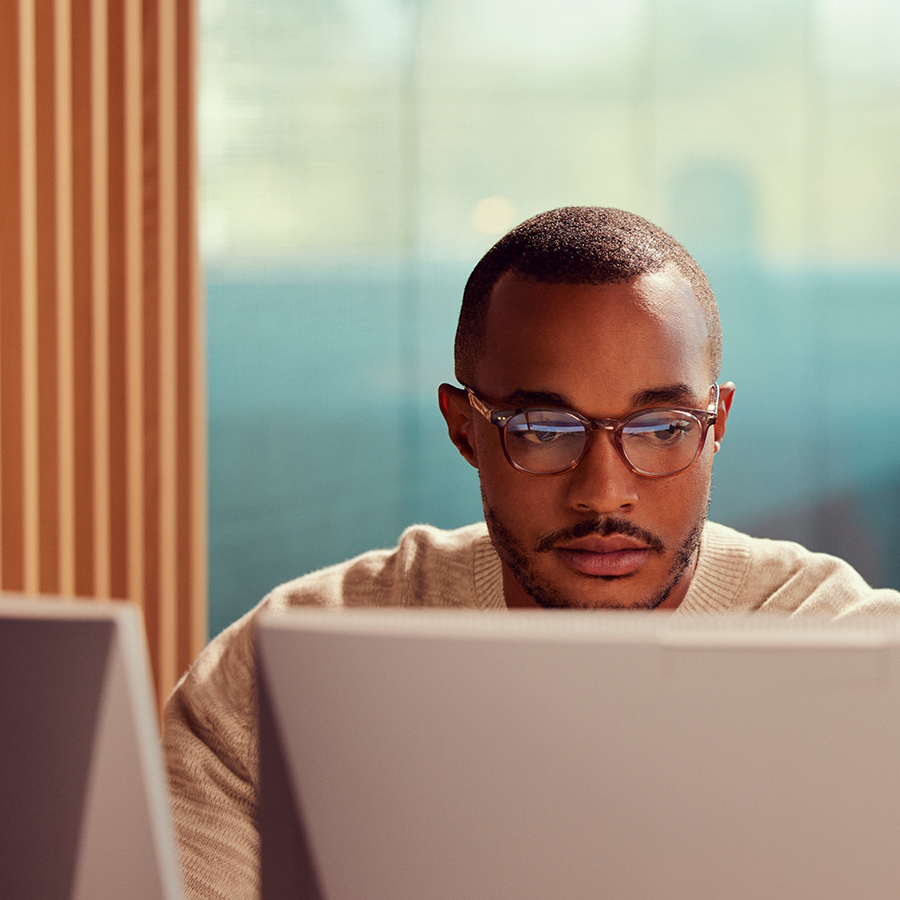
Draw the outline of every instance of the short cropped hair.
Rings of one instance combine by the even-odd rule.
[[[529,219],[506,234],[483,257],[472,272],[465,287],[455,343],[456,377],[461,384],[473,384],[475,371],[484,351],[487,312],[494,287],[503,275],[510,273],[542,283],[603,285],[627,281],[642,274],[659,272],[670,264],[675,266],[690,285],[702,308],[708,332],[712,376],[717,379],[721,364],[721,329],[716,300],[704,272],[682,245],[657,226],[637,215],[614,208],[586,207],[565,207],[546,212]]]

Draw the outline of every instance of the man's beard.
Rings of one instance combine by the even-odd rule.
[[[503,524],[493,509],[485,505],[485,515],[495,547],[503,562],[529,596],[541,607],[548,609],[582,608],[589,609],[597,608],[588,603],[575,602],[537,574],[523,546]],[[641,539],[653,553],[663,553],[666,545],[659,537],[637,526],[628,519],[612,516],[599,516],[547,535],[539,541],[535,553],[549,552],[560,543],[593,534],[604,536],[620,534]],[[603,602],[599,608],[612,609],[654,610],[664,603],[690,566],[699,545],[706,518],[706,511],[697,520],[686,538],[676,551],[666,581],[657,592],[631,603],[624,603],[613,597]],[[599,580],[611,582],[618,576],[595,576]]]

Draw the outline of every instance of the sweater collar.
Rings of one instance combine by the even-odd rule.
[[[700,542],[697,566],[685,598],[675,612],[685,615],[726,612],[736,607],[750,570],[751,549],[748,537],[730,528],[707,521]]]

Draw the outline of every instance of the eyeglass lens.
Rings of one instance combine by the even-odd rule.
[[[505,438],[507,453],[515,465],[532,474],[552,474],[567,470],[579,459],[589,438],[590,426],[569,413],[553,410],[528,410],[514,416],[506,423]],[[632,416],[621,429],[621,447],[629,463],[636,469],[644,473],[656,475],[674,474],[692,463],[700,447],[703,431],[700,421],[690,414],[671,410],[660,410]]]

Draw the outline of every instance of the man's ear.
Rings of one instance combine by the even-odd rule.
[[[735,385],[731,382],[726,382],[720,386],[717,410],[717,419],[714,425],[714,451],[718,451],[725,433],[727,419],[730,412],[735,390]]]
[[[445,383],[439,385],[438,394],[440,408],[447,425],[450,438],[461,454],[473,467],[478,468],[473,429],[473,412],[471,408],[465,391]]]

